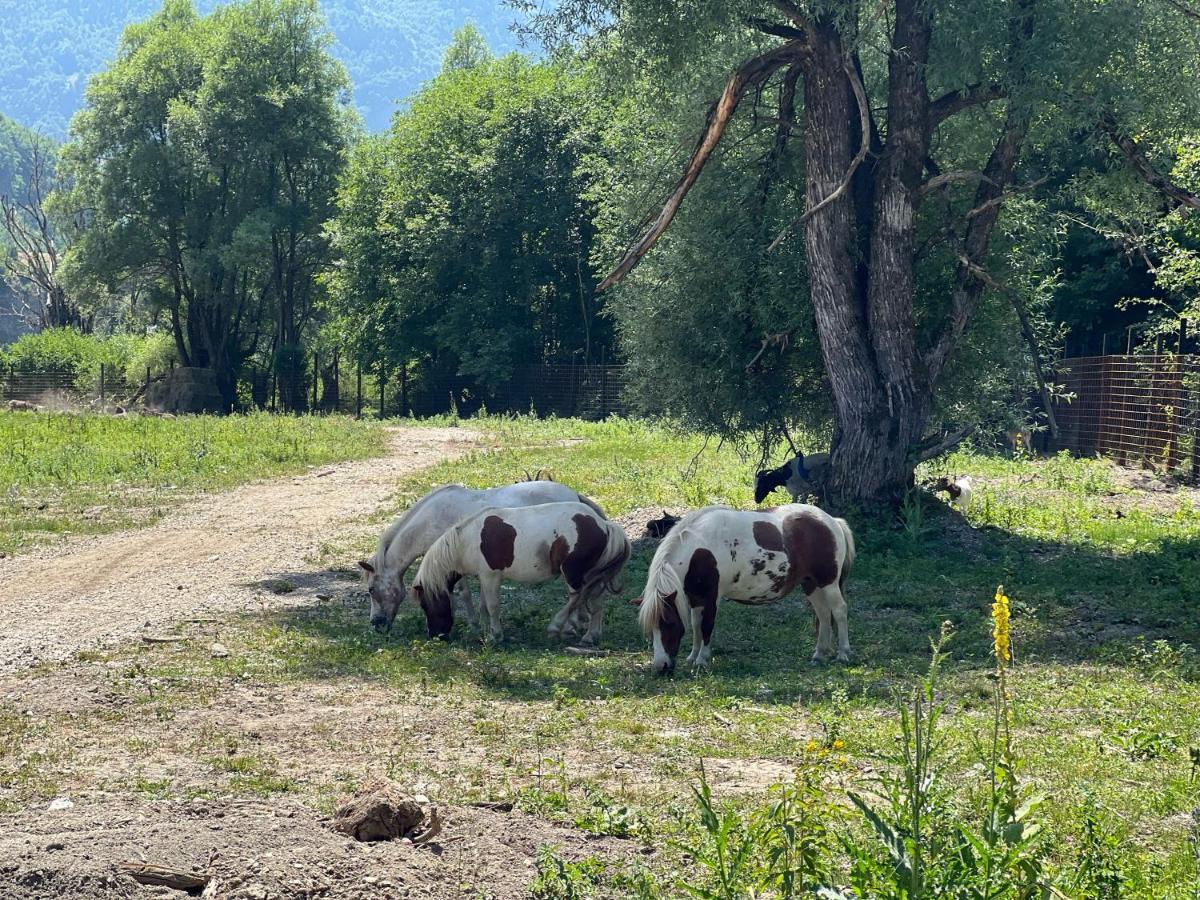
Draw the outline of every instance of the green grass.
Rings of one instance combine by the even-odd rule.
[[[663,679],[648,674],[648,649],[624,597],[609,604],[601,657],[570,656],[544,634],[549,615],[562,602],[562,585],[504,590],[505,644],[489,647],[460,622],[449,644],[426,641],[423,616],[404,608],[389,636],[367,629],[366,599],[348,582],[339,599],[319,606],[288,606],[243,620],[221,634],[230,658],[213,660],[203,645],[131,648],[114,656],[138,660],[136,678],[159,681],[151,702],[144,688],[129,685],[125,715],[171,744],[170,712],[216,705],[230,685],[267,685],[285,699],[331,688],[345,705],[373,704],[358,747],[325,735],[318,724],[299,726],[283,741],[229,754],[211,743],[176,750],[211,768],[220,789],[250,793],[289,790],[321,807],[369,768],[445,802],[513,798],[529,812],[658,847],[649,868],[564,867],[548,855],[538,871],[542,896],[680,896],[674,873],[700,884],[707,875],[672,843],[696,844],[704,838],[690,793],[703,761],[722,809],[747,818],[766,808],[768,784],[799,770],[812,786],[831,833],[871,836],[846,794],[879,792],[878,774],[892,771],[901,729],[895,697],[922,678],[931,641],[948,621],[953,631],[936,690],[944,709],[936,789],[953,821],[978,822],[987,790],[984,771],[993,712],[990,603],[999,583],[1012,599],[1016,663],[1009,680],[1020,785],[1049,798],[1038,810],[1048,864],[1062,875],[1064,897],[1191,897],[1198,875],[1191,813],[1200,803],[1190,750],[1200,744],[1200,618],[1194,612],[1200,576],[1200,514],[1185,493],[1145,495],[1102,460],[1009,460],[962,450],[920,474],[971,473],[978,484],[969,525],[935,498],[915,494],[897,519],[882,521],[849,513],[861,555],[848,586],[853,665],[809,668],[813,619],[799,598],[768,608],[719,606],[712,671]],[[502,484],[540,467],[597,498],[613,516],[635,508],[723,502],[749,507],[754,461],[663,425],[490,419],[468,423],[493,447],[416,474],[399,486],[397,509],[442,481]],[[285,754],[298,736],[334,755],[306,774]],[[334,538],[321,558],[338,571],[371,546]],[[650,555],[642,548],[627,568],[625,597],[639,593]],[[1122,892],[1105,894],[1093,884],[1098,859],[1117,871]]]
[[[167,419],[156,417],[0,412],[0,552],[7,553],[65,534],[103,532],[155,520],[170,505],[197,492],[218,490],[260,477],[302,470],[307,466],[379,454],[383,449],[387,431],[375,425],[340,417],[288,417],[263,414],[223,417],[196,416]]]

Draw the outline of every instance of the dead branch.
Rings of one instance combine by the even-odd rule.
[[[1175,184],[1152,165],[1139,144],[1131,137],[1122,131],[1115,118],[1109,111],[1100,117],[1099,126],[1111,139],[1134,169],[1146,182],[1177,203],[1190,209],[1200,208],[1200,198],[1183,188]]]
[[[771,243],[767,249],[768,253],[773,252],[786,238],[796,226],[807,221],[818,212],[839,198],[849,188],[855,172],[865,159],[870,147],[871,121],[870,109],[863,84],[855,68],[848,58],[843,60],[843,67],[855,96],[860,118],[860,147],[848,167],[842,181],[837,188],[801,216],[789,223]]]
[[[947,435],[936,443],[918,451],[916,459],[918,463],[924,462],[942,455],[960,444],[974,432],[976,427],[973,423]]]
[[[1040,345],[1023,301],[1018,292],[1000,282],[980,266],[973,263],[965,257],[961,257],[960,262],[972,274],[990,287],[1006,296],[1009,300],[1017,316],[1033,360],[1035,374],[1051,434],[1057,440],[1059,433],[1047,379],[1042,366]]]
[[[195,893],[205,889],[212,876],[191,873],[139,861],[127,861],[117,864],[118,873],[128,875],[143,885],[162,886],[189,893]]]
[[[791,40],[804,40],[806,36],[803,31],[792,26],[781,24],[757,17],[750,17],[745,20],[748,26],[763,33]]]
[[[779,69],[797,60],[805,48],[800,42],[792,40],[746,62],[731,75],[718,101],[710,108],[702,134],[683,173],[671,194],[642,237],[629,248],[613,271],[597,287],[597,292],[602,292],[623,279],[649,251],[669,226],[687,194],[698,178],[708,160],[719,143],[741,100],[748,90],[765,81]]]
[[[936,175],[921,185],[919,193],[923,196],[937,189],[954,182],[977,181],[990,181],[982,172],[966,170],[958,170]]]
[[[753,370],[758,361],[768,348],[773,346],[779,348],[781,353],[785,351],[789,344],[790,336],[786,331],[781,333],[774,333],[764,334],[760,349],[747,365],[745,371],[749,373]]]
[[[1006,98],[1008,93],[999,83],[971,85],[959,90],[951,91],[931,102],[929,110],[930,128],[934,128],[947,119],[968,108]]]
[[[1047,181],[1049,177],[1045,176],[1030,182],[1016,186],[968,211],[964,217],[968,220],[983,213],[989,209],[1002,203],[1007,199],[1021,193],[1036,189]]]

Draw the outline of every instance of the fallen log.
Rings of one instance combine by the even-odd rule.
[[[163,886],[192,894],[199,894],[208,884],[212,877],[143,862],[135,861],[127,861],[118,864],[118,872],[129,876],[143,885]]]

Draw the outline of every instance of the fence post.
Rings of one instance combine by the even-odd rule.
[[[270,402],[270,408],[272,413],[277,412],[277,399],[278,377],[277,369],[273,369],[271,377]]]
[[[145,382],[143,392],[143,404],[147,403],[151,377],[151,366],[146,366]]]
[[[312,408],[315,413],[317,411],[318,403],[318,384],[320,379],[319,364],[319,356],[317,352],[313,353],[313,370],[314,378],[313,385]]]
[[[408,417],[407,379],[407,362],[401,366],[400,375],[401,403],[401,417]]]
[[[100,366],[99,389],[99,399],[102,404],[105,398],[105,364],[101,362]]]
[[[1179,324],[1178,342],[1177,353],[1182,355],[1185,351],[1186,329],[1186,319],[1181,316]]]
[[[361,419],[362,415],[362,368],[360,359],[357,366],[356,410],[356,418]]]
[[[381,367],[379,378],[379,419],[383,420],[384,416],[385,398],[385,377]]]

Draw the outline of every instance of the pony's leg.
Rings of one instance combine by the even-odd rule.
[[[689,664],[695,665],[703,647],[702,626],[702,620],[705,609],[701,606],[691,606],[691,628],[693,644],[691,652],[687,658]]]
[[[499,642],[503,636],[500,617],[500,591],[501,577],[490,573],[480,576],[480,591],[482,602],[488,613],[490,635],[493,642]]]
[[[568,627],[574,628],[573,618],[579,603],[579,595],[573,591],[569,591],[567,600],[554,616],[547,629],[548,635],[553,638],[558,638],[562,636]]]
[[[847,618],[848,606],[838,585],[834,583],[824,590],[828,606],[837,629],[838,647],[836,659],[840,662],[849,662],[851,650],[848,635],[848,627]]]
[[[812,658],[812,663],[820,663],[833,654],[831,611],[824,589],[817,588],[808,598],[811,605],[817,617],[818,623],[815,649]]]
[[[715,621],[717,602],[716,598],[708,598],[699,609],[700,615],[697,622],[696,610],[693,610],[693,628],[700,633],[701,644],[692,663],[696,669],[702,669],[707,667],[711,659],[712,650],[711,645]]]
[[[588,627],[581,640],[582,645],[594,647],[598,645],[602,634],[604,614],[608,598],[602,595],[594,599],[586,608],[589,613]]]

